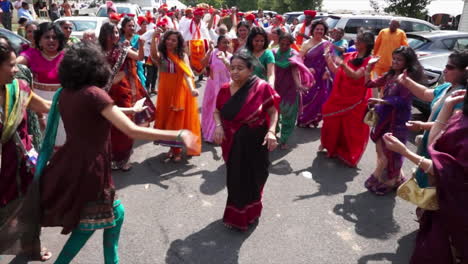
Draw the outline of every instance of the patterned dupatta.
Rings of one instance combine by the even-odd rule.
[[[18,80],[14,79],[12,83],[5,85],[6,96],[3,122],[3,129],[0,141],[3,144],[10,140],[13,135],[16,131],[19,125],[23,119],[23,116],[32,97],[32,93],[20,89]]]
[[[109,92],[110,88],[112,87],[113,81],[115,77],[120,70],[127,56],[128,52],[131,48],[132,47],[127,47],[123,48],[120,48],[121,51],[118,58],[117,59],[116,63],[113,65],[111,75],[104,89],[107,92]],[[112,56],[112,49],[109,55],[110,56]]]

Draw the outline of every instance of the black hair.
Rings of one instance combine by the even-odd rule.
[[[126,33],[124,32],[126,24],[127,24],[132,21],[133,21],[133,19],[127,16],[126,16],[122,19],[121,24],[120,34],[123,36]]]
[[[242,21],[238,23],[236,27],[236,32],[240,27],[244,27],[247,28],[247,29],[250,33],[250,27],[248,23],[244,21]],[[236,33],[237,35],[237,32]]]
[[[272,29],[272,31],[270,32],[275,33],[279,36],[280,36],[285,33],[283,32],[285,31],[281,31],[283,30],[279,27],[275,27],[277,28]]]
[[[249,69],[253,69],[255,64],[255,60],[253,56],[244,50],[245,51],[241,51],[237,52],[231,57],[230,61],[231,65],[234,59],[239,59],[243,61]]]
[[[24,17],[20,17],[22,18],[19,18],[18,23],[19,24],[21,25],[22,24],[28,21],[28,19]]]
[[[34,25],[37,27],[39,26],[39,23],[35,21],[30,21],[32,20],[28,21],[25,25],[25,29],[27,29],[29,26]]]
[[[461,51],[456,50],[450,54],[448,59],[458,70],[465,71],[465,75],[460,82],[461,85],[465,85],[467,84],[466,71],[466,67],[468,67],[468,52],[467,50]]]
[[[280,43],[283,39],[287,39],[292,45],[295,41],[295,40],[293,36],[289,33],[284,33],[284,32],[280,35],[279,39]]]
[[[393,51],[392,56],[397,54],[403,56],[405,60],[405,69],[407,70],[409,77],[419,83],[425,84],[426,80],[423,72],[423,68],[421,65],[415,52],[411,47],[405,46],[401,46]],[[393,77],[396,73],[394,69],[390,69],[387,74],[388,75]]]
[[[166,31],[161,40],[158,46],[158,51],[165,57],[163,58],[167,58],[168,54],[167,55],[166,40],[172,35],[176,35],[178,41],[176,50],[176,54],[182,59],[184,58],[184,40],[180,32],[175,30],[169,30],[167,31]]]
[[[91,86],[103,87],[107,84],[111,71],[110,67],[105,58],[101,49],[95,44],[88,42],[79,42],[68,48],[59,66],[58,70],[60,83],[64,89],[77,90]]]
[[[63,50],[63,49],[65,45],[65,36],[63,32],[58,25],[54,24],[50,22],[44,22],[38,25],[38,29],[34,32],[34,38],[35,46],[40,49],[41,49],[40,45],[39,44],[41,39],[43,35],[52,30],[55,34],[58,42],[59,43],[58,50],[59,51]]]
[[[71,21],[67,20],[60,20],[62,21],[58,21],[60,22],[58,23],[61,28],[64,24],[68,23],[71,23]]]
[[[216,47],[218,47],[222,40],[223,41],[225,39],[229,39],[224,35],[220,35],[217,40],[217,44]]]
[[[259,35],[263,36],[264,40],[264,44],[263,49],[267,49],[269,44],[267,33],[265,31],[262,27],[253,27],[250,32],[246,42],[246,47],[249,51],[253,52],[253,39],[258,35]]]
[[[355,66],[361,66],[366,58],[370,56],[374,47],[374,43],[375,37],[373,33],[369,32],[363,32],[365,33],[360,33],[357,35],[357,39],[362,42],[366,44],[366,52],[363,58],[356,58],[350,61]]]
[[[26,2],[22,2],[21,5],[22,8],[25,8],[29,6],[30,5]]]
[[[7,37],[1,34],[0,35],[0,39],[5,41],[0,41],[0,64],[4,64],[3,63],[11,58],[11,54],[12,52],[15,53],[15,51],[12,46],[11,43]]]
[[[114,34],[114,30],[117,26],[114,24],[109,22],[105,22],[101,27],[98,39],[98,42],[102,49],[105,50],[107,45],[107,41],[108,37]]]
[[[310,36],[311,34],[313,37],[313,33],[315,29],[318,25],[322,25],[324,28],[324,34],[325,36],[328,32],[328,26],[326,22],[321,19],[317,19],[319,20],[314,20],[312,23],[312,27],[310,32]]]

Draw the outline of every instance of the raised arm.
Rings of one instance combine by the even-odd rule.
[[[143,127],[138,126],[131,121],[116,105],[110,104],[102,110],[101,114],[108,120],[117,128],[130,137],[134,139],[151,140],[149,141],[160,140],[176,140],[183,141],[189,150],[196,150],[196,143],[197,137],[193,135],[190,131],[186,130],[160,130],[151,128]]]
[[[153,36],[152,37],[150,51],[151,61],[157,65],[159,65],[160,61],[160,55],[158,49],[160,33],[156,31],[158,31],[158,29],[156,29]]]
[[[397,81],[404,86],[410,90],[413,95],[417,97],[421,100],[428,102],[430,102],[434,99],[434,95],[433,90],[429,89],[426,87],[416,82],[409,77],[406,70],[404,70],[404,72],[397,77]]]

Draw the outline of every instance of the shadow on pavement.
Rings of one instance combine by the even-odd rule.
[[[221,220],[214,221],[200,231],[192,234],[183,240],[179,239],[172,242],[166,254],[166,263],[170,264],[193,263],[213,263],[234,264],[238,264],[239,252],[245,240],[252,234],[256,227],[255,225],[245,233],[227,229],[223,224]]]
[[[202,179],[204,179],[204,181],[200,186],[200,190],[203,194],[210,195],[214,195],[220,191],[223,190],[226,185],[226,168],[224,164],[220,166],[214,171],[209,171],[205,170],[198,172],[202,174]]]
[[[378,262],[382,261],[386,261],[385,263],[399,264],[404,263],[409,263],[412,253],[414,246],[415,238],[416,240],[417,230],[403,237],[398,240],[398,247],[395,253],[379,253],[368,255],[363,256],[358,260],[358,264],[365,264]]]
[[[318,153],[310,168],[305,169],[293,172],[298,176],[304,172],[310,172],[312,175],[312,179],[319,184],[319,189],[316,193],[305,195],[298,195],[295,201],[313,198],[319,196],[326,195],[328,196],[346,192],[347,188],[347,182],[351,182],[358,174],[359,169],[355,168],[351,168],[345,165],[340,160],[326,157],[326,153]]]
[[[399,233],[400,227],[394,219],[393,212],[395,205],[395,195],[380,196],[376,196],[367,191],[356,195],[344,195],[344,199],[343,204],[337,204],[332,211],[337,215],[341,216],[346,220],[355,224],[355,229],[356,233],[366,238],[385,239],[389,239],[394,234]]]
[[[287,144],[291,148],[283,150],[279,148],[279,147],[270,154],[270,160],[272,163],[277,160],[281,159],[296,149],[298,145],[305,144],[319,140],[320,140],[320,133],[321,129],[317,128],[301,128],[296,126],[294,130],[287,143]]]
[[[201,172],[197,171],[188,173],[187,172],[198,166],[190,163],[188,160],[184,159],[180,162],[176,163],[173,162],[163,163],[166,153],[162,153],[147,159],[141,163],[132,162],[133,169],[128,172],[113,171],[112,174],[117,189],[121,189],[131,185],[136,185],[141,184],[152,183],[164,189],[168,189],[168,186],[162,182],[175,177],[188,177],[197,175]]]

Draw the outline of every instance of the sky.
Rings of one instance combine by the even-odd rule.
[[[369,3],[369,0],[323,0],[323,10],[330,10],[343,9],[356,11],[365,10],[372,10]],[[464,2],[463,0],[433,0],[431,4],[428,6],[429,14],[440,13],[446,13],[454,15],[457,15],[462,13]],[[384,0],[377,0],[382,6],[386,5]]]

